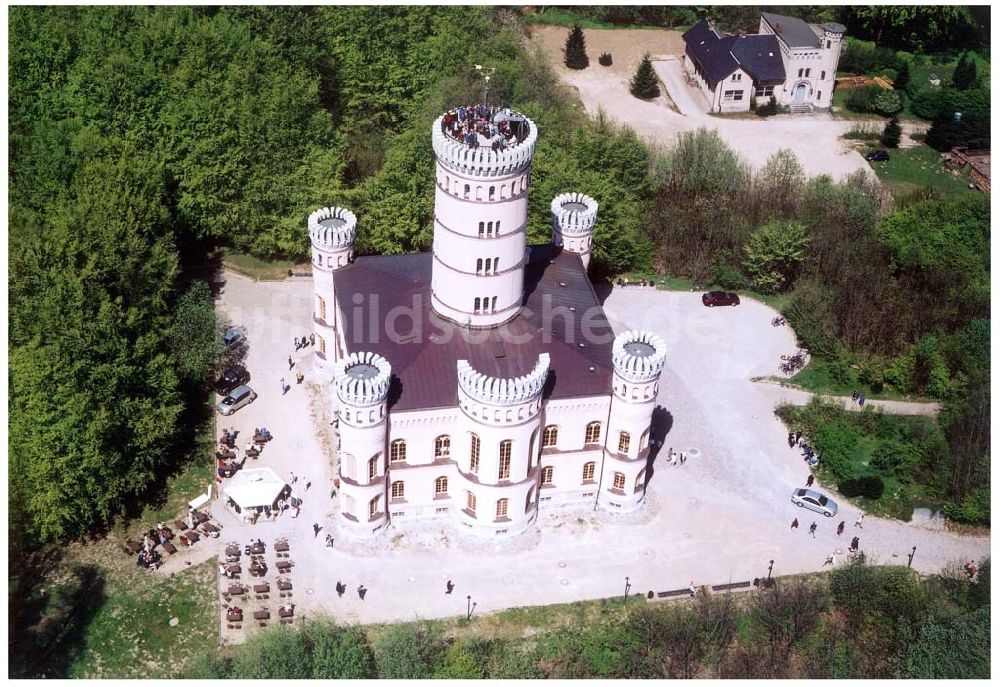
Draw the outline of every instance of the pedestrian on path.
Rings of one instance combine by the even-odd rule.
[[[449,579],[446,584],[446,592],[444,592],[448,595],[452,594],[454,587],[454,586],[453,582]]]
[[[334,538],[332,534],[328,533],[327,532],[326,539],[326,546],[328,547],[332,547],[334,542]]]
[[[339,579],[336,584],[335,589],[338,595],[338,597],[342,597],[346,589],[346,585],[342,583]]]
[[[823,565],[823,566],[830,565],[832,566],[835,565],[835,556],[833,555],[829,555],[826,559]]]
[[[799,523],[797,518],[796,518],[792,521],[791,525],[791,529],[794,530],[798,528],[799,527]]]
[[[693,579],[690,583],[689,588],[690,593],[691,597],[692,597],[696,596],[697,592],[697,587],[693,581]]]
[[[319,532],[322,528],[318,523],[314,523],[313,527],[314,531],[314,538],[317,537]]]
[[[294,518],[298,517],[300,513],[300,505],[295,505],[294,507],[295,513]]]
[[[863,407],[865,402],[865,396],[861,393],[858,400],[859,406]]]
[[[856,536],[852,538],[851,544],[848,551],[855,552],[859,549],[859,538]]]
[[[806,487],[810,487],[813,485],[814,481],[814,475],[810,474],[807,478],[806,485]]]
[[[790,431],[788,434],[788,439],[787,439],[789,447],[792,448],[795,446],[796,441],[794,435],[794,433]]]
[[[863,521],[865,517],[865,513],[861,513],[854,524],[855,527],[863,529]]]
[[[680,463],[683,465],[686,461],[686,454],[682,452],[680,454]]]
[[[815,532],[817,528],[817,524],[814,522],[810,525],[809,531],[812,537],[815,538]]]
[[[311,485],[311,481],[307,481],[307,482],[305,486],[305,492],[306,490],[307,492]]]
[[[847,521],[841,521],[838,526],[837,530],[837,534],[838,536],[842,535],[843,532],[845,528],[845,522]]]
[[[296,483],[297,478],[294,472],[290,472],[290,479],[289,483],[292,484]]]
[[[310,346],[314,346],[315,336],[314,334],[310,334],[309,337],[309,344]]]
[[[795,439],[796,443],[801,443],[802,433],[801,429],[797,429],[795,433]]]
[[[294,339],[295,349],[296,351],[300,350],[301,346],[299,338],[296,336]]]
[[[363,601],[368,590],[365,588],[363,584],[358,586],[357,591],[360,598]]]
[[[860,393],[856,390],[855,389],[852,393],[852,401],[856,402],[858,400]]]
[[[289,356],[288,359],[289,370],[293,369],[293,368],[295,364],[293,359],[292,356]]]
[[[289,387],[287,386],[284,378],[282,377],[280,380],[282,395],[285,395]]]
[[[296,378],[297,384],[301,384],[304,379],[304,374],[300,371],[302,370],[296,370]]]

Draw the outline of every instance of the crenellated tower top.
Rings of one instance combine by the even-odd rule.
[[[613,362],[616,374],[630,382],[639,383],[654,381],[660,376],[665,364],[666,348],[663,339],[655,334],[640,330],[631,330],[622,333],[615,338],[612,351]]]
[[[487,376],[475,370],[467,360],[458,360],[457,369],[460,388],[471,398],[490,405],[512,406],[529,401],[541,394],[548,374],[550,358],[548,353],[541,353],[534,368],[527,374],[517,378],[500,378]]]
[[[387,399],[391,375],[391,366],[385,358],[377,354],[369,352],[357,352],[346,356],[333,364],[334,380],[338,396],[342,403],[354,406],[372,406],[383,402]]]
[[[474,108],[457,108],[438,117],[432,125],[432,146],[438,162],[443,166],[467,177],[491,178],[513,174],[530,165],[533,157],[538,132],[535,123],[523,115],[509,109],[491,108],[484,109],[485,117],[479,118],[488,122],[487,126],[508,123],[503,127],[510,132],[509,136],[495,135],[493,141],[480,133],[473,133],[474,145],[466,142],[457,137],[454,123],[468,110],[475,111]],[[504,145],[493,145],[494,141],[499,144],[502,137],[508,142]]]
[[[554,234],[557,230],[561,235],[572,236],[580,236],[592,233],[599,206],[596,200],[589,196],[578,192],[559,194],[552,200],[551,209]]]
[[[321,250],[334,251],[353,246],[355,240],[357,225],[357,219],[354,213],[344,208],[336,207],[326,207],[317,210],[310,214],[308,220],[308,227],[310,238],[314,247]]]

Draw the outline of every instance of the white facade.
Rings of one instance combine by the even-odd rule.
[[[553,381],[549,353],[540,352],[532,368],[519,377],[501,378],[481,373],[468,360],[454,359],[457,404],[391,411],[392,367],[384,356],[362,350],[338,355],[332,367],[340,430],[338,523],[343,534],[369,538],[389,524],[442,519],[465,531],[488,537],[514,536],[532,525],[540,508],[585,506],[620,513],[636,509],[644,498],[652,415],[666,352],[662,341],[651,334],[632,331],[615,337],[612,347],[613,382],[604,394],[546,399],[547,382]],[[497,326],[517,316],[524,297],[525,244],[530,167],[537,131],[531,122],[528,135],[517,146],[501,152],[469,148],[441,135],[440,118],[434,128],[434,149],[437,156],[434,252],[431,275],[433,311],[463,328],[480,329]],[[314,318],[324,334],[336,337],[328,342],[328,351],[350,350],[341,327],[344,315],[332,299],[332,271],[350,263],[356,220],[341,209],[324,209],[310,216],[317,298],[327,297],[325,282],[330,282],[327,318]],[[553,243],[582,261],[565,263],[566,268],[587,270],[598,204],[592,197],[572,192],[552,200]],[[332,217],[349,219],[332,235],[322,221]],[[489,298],[490,310],[476,312],[473,297]],[[485,274],[485,258],[501,259],[495,273]]]
[[[356,216],[351,211],[341,208],[329,207],[320,209],[310,214],[307,224],[312,247],[312,259],[314,294],[313,309],[313,326],[316,339],[314,347],[314,365],[317,370],[325,370],[336,358],[336,309],[333,272],[352,262],[357,223]]]
[[[817,47],[790,47],[778,33],[778,39],[787,78],[779,90],[776,86],[774,93],[777,103],[788,107],[809,106],[819,109],[826,109],[831,106],[836,74],[842,47],[843,31],[831,30],[825,25],[820,28]],[[759,34],[775,34],[772,28],[762,16]]]

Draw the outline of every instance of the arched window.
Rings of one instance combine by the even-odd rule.
[[[492,260],[491,258],[487,258],[485,264],[485,270],[486,274],[490,274],[492,267]],[[477,272],[478,274],[478,269]]]
[[[356,503],[354,497],[348,494],[345,494],[343,499],[342,512],[353,516],[356,509]]]
[[[495,225],[495,232],[496,236],[499,236],[500,232],[500,221],[498,220]]]
[[[517,194],[516,187],[517,183],[515,181],[511,183],[511,187],[510,192],[512,197]]]
[[[554,425],[550,425],[545,428],[543,436],[543,442],[542,444],[543,448],[552,448],[557,445],[558,435],[558,427]]]
[[[483,260],[479,257],[476,261],[476,274],[478,275],[482,273],[483,264]]]
[[[592,461],[586,463],[583,467],[583,481],[593,481],[594,479],[596,463]]]
[[[621,430],[619,433],[618,452],[624,454],[628,453],[630,442],[630,434]]]
[[[476,200],[482,200],[482,195],[483,187],[481,186],[477,186],[476,191]]]
[[[502,498],[497,501],[496,506],[496,515],[497,519],[506,517],[508,510],[508,498]]]
[[[527,184],[527,177],[525,176],[521,178],[521,189],[523,192],[526,188]]]
[[[478,225],[478,236],[479,238],[483,238],[485,229],[485,224],[481,221]]]
[[[375,479],[378,474],[379,455],[371,458],[368,462],[368,479],[371,480]]]
[[[450,454],[450,437],[447,435],[437,436],[435,440],[435,458],[447,458]]]
[[[474,300],[474,313],[479,315],[480,311],[481,303],[481,299],[477,296]]]
[[[536,428],[532,433],[529,445],[528,463],[528,467],[531,468],[537,454],[536,449],[536,443],[538,436],[538,429]]]
[[[493,260],[493,272],[495,275],[498,271],[499,256],[495,256]]]
[[[644,468],[637,476],[635,483],[635,491],[637,492],[644,488],[645,484],[645,477],[646,471]]]
[[[379,501],[380,497],[376,496],[369,503],[369,519],[374,518],[378,513]]]
[[[500,199],[504,201],[507,197],[507,189],[506,185],[501,185],[500,188]]]
[[[464,188],[464,198],[468,199],[470,196],[470,185],[465,183]]]
[[[488,296],[484,296],[482,300],[482,311],[484,314],[489,312],[489,302],[490,300]]]
[[[476,496],[470,491],[466,491],[467,499],[467,510],[474,514],[475,514],[476,510]]]
[[[488,194],[488,198],[491,202],[495,200],[495,187],[490,185]]]
[[[512,440],[502,440],[499,446],[499,461],[498,480],[508,480],[510,477],[510,467],[512,451]]]
[[[398,480],[391,483],[391,497],[394,499],[400,499],[404,498],[405,490],[404,483],[402,480]]]
[[[541,482],[543,485],[552,483],[553,479],[554,470],[553,466],[545,466],[542,471]]]
[[[493,295],[492,299],[491,308],[491,312],[496,312],[497,301],[497,297]]]
[[[445,476],[441,476],[435,479],[435,494],[437,495],[448,494],[448,478]]]
[[[475,433],[471,434],[470,449],[470,471],[474,474],[478,474],[480,453],[480,439]]]
[[[494,223],[491,221],[487,223],[487,237],[491,237],[494,235],[493,226]]]
[[[585,439],[585,444],[600,443],[601,423],[598,421],[593,421],[586,426]]]
[[[342,453],[341,456],[341,471],[342,475],[351,479],[356,480],[356,459],[352,454]]]
[[[620,472],[613,472],[613,488],[623,490],[625,486],[625,475]]]
[[[390,446],[390,462],[406,461],[406,445],[405,441],[401,439],[397,439],[392,442]]]

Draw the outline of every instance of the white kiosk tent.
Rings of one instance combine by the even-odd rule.
[[[239,471],[225,488],[223,493],[226,497],[226,505],[245,521],[254,521],[267,511],[276,511],[278,500],[289,496],[291,492],[289,485],[272,470],[268,468],[253,468]]]

